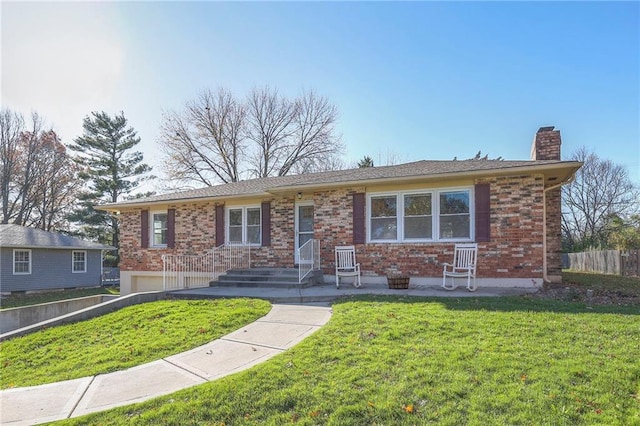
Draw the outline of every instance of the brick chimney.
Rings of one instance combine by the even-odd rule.
[[[531,151],[531,160],[561,160],[561,138],[559,130],[554,130],[554,126],[540,127],[533,140]]]

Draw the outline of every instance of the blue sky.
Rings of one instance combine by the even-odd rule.
[[[203,89],[225,87],[242,98],[255,86],[269,85],[292,97],[309,88],[330,99],[340,110],[339,130],[347,148],[345,163],[352,164],[367,154],[383,164],[389,154],[401,162],[428,159],[470,158],[478,151],[509,159],[528,159],[534,133],[540,126],[555,125],[562,133],[564,158],[583,145],[600,156],[626,166],[632,179],[640,185],[640,4],[636,2],[463,2],[331,2],[296,3],[140,2],[42,3],[2,2],[2,105],[26,113],[33,109],[45,116],[66,143],[81,134],[82,118],[94,110],[123,111],[144,142],[140,145],[147,162],[157,167],[161,161],[156,145],[163,110],[178,110]]]

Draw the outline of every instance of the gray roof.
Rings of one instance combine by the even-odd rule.
[[[70,249],[99,250],[113,250],[114,247],[84,240],[57,233],[50,232],[39,229],[31,228],[13,224],[0,224],[0,247],[31,248]]]
[[[529,171],[533,168],[540,170],[562,168],[577,169],[581,166],[578,162],[554,160],[520,161],[486,160],[461,160],[441,161],[424,160],[415,162],[389,166],[360,168],[304,174],[252,179],[179,192],[170,193],[104,205],[96,207],[107,209],[172,201],[217,198],[225,198],[241,196],[259,196],[286,190],[353,185],[360,185],[417,179],[451,178],[460,175],[486,175],[498,173],[515,173]]]

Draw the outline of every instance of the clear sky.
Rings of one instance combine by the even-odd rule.
[[[1,2],[2,105],[27,114],[34,109],[44,116],[67,144],[81,134],[82,119],[92,111],[123,112],[142,139],[141,148],[149,165],[160,165],[157,139],[163,110],[178,110],[203,89],[226,88],[243,97],[255,86],[269,85],[292,97],[309,88],[330,99],[340,110],[338,129],[347,148],[345,162],[352,165],[367,154],[378,164],[391,153],[401,160],[471,158],[479,151],[508,159],[529,159],[532,138],[539,127],[553,125],[562,132],[564,159],[582,145],[627,168],[633,181],[640,184],[640,2],[314,2],[310,3],[132,2]]]

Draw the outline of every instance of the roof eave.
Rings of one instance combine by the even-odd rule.
[[[227,200],[239,199],[257,197],[263,197],[273,195],[269,192],[259,191],[259,192],[230,195],[200,196],[196,197],[171,198],[170,199],[144,202],[114,203],[94,206],[94,209],[114,213],[118,213],[123,209],[130,209],[154,206],[161,206],[169,204],[174,204],[184,202],[200,202],[212,200],[218,200],[222,199]]]
[[[390,177],[348,181],[340,181],[320,184],[316,183],[276,187],[269,189],[269,193],[274,194],[294,191],[298,191],[302,189],[327,188],[332,188],[350,186],[365,186],[373,184],[404,183],[432,181],[436,181],[451,178],[461,179],[491,176],[506,176],[515,174],[530,173],[548,174],[544,172],[565,171],[567,176],[563,176],[560,180],[564,182],[571,176],[581,167],[582,163],[578,162],[563,162],[555,164],[517,166],[501,169],[495,169],[448,172],[436,173],[421,175],[416,175],[401,177]]]
[[[8,244],[4,244],[0,247],[5,248],[10,248],[33,249],[45,249],[68,250],[116,250],[116,248],[111,246],[95,247],[68,246],[60,246],[38,245],[30,245]]]
[[[173,198],[162,200],[119,203],[114,203],[94,206],[95,209],[118,214],[122,210],[166,205],[184,202],[201,202],[213,200],[229,200],[247,198],[271,196],[272,195],[319,188],[335,188],[349,186],[364,186],[376,184],[423,182],[435,181],[453,178],[457,179],[474,178],[490,176],[505,176],[517,174],[547,174],[560,173],[554,184],[567,182],[582,165],[579,161],[563,161],[557,163],[514,166],[504,168],[480,169],[476,170],[435,173],[400,177],[388,177],[353,180],[280,186],[275,186],[263,191],[233,195],[216,195]]]

